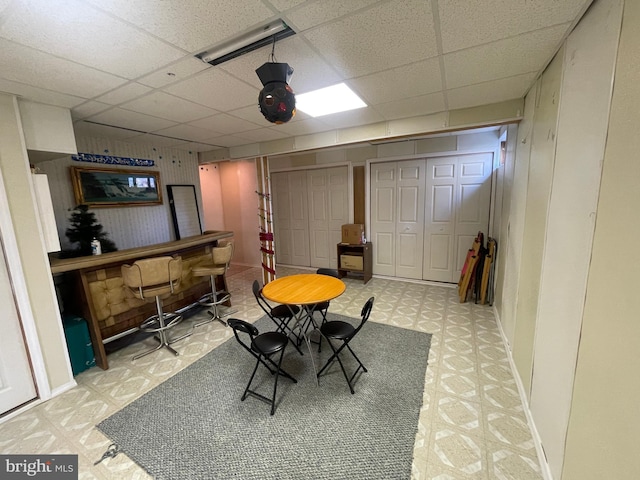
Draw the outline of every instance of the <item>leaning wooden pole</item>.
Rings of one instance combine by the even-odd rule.
[[[258,189],[256,193],[258,197],[259,205],[258,209],[260,248],[262,260],[262,265],[263,283],[265,285],[276,278],[275,249],[272,216],[271,187],[269,176],[269,172],[268,157],[264,156],[256,158],[257,181]]]

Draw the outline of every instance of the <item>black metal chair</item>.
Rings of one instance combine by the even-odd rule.
[[[282,304],[272,307],[262,295],[262,289],[258,281],[259,280],[254,280],[252,287],[253,293],[259,306],[276,325],[277,331],[286,335],[301,355],[303,354],[299,347],[299,338],[292,329],[289,324],[293,317],[299,313],[300,309],[297,305],[286,305]],[[296,341],[291,338],[291,334],[295,337]]]
[[[328,309],[330,305],[330,301],[326,301],[315,304],[306,306],[309,316],[311,316],[316,312],[320,312],[322,319],[322,324],[326,323],[327,319],[326,317]],[[320,268],[315,272],[318,274],[332,276],[336,278],[340,278],[337,270],[328,268]],[[309,322],[305,327],[305,332],[310,326]]]
[[[268,332],[261,334],[255,326],[245,321],[233,318],[228,320],[227,324],[231,327],[237,340],[257,361],[250,379],[240,400],[244,401],[249,394],[271,405],[271,415],[274,415],[275,409],[275,401],[277,390],[278,379],[281,374],[296,383],[296,379],[281,368],[281,365],[288,339],[283,333],[277,332]],[[273,395],[271,399],[255,391],[250,389],[252,383],[258,368],[260,364],[264,365],[272,375],[275,374]],[[250,341],[248,344],[242,340],[239,332],[249,335]],[[277,365],[270,357],[280,351],[280,354]]]
[[[353,351],[349,344],[361,329],[368,319],[374,302],[374,297],[370,297],[361,310],[361,323],[356,327],[347,322],[336,320],[328,321],[320,327],[321,337],[326,338],[333,352],[333,354],[327,361],[317,374],[318,378],[335,360],[337,360],[348,383],[351,393],[354,394],[353,381],[357,373],[361,370],[367,372],[366,368]],[[340,356],[341,352],[346,348],[351,353],[359,365],[351,377],[348,376]],[[341,343],[337,349],[331,340],[336,340]]]
[[[327,322],[327,317],[326,317],[330,303],[328,300],[320,303],[305,306],[307,313],[307,317],[303,326],[304,333],[307,334],[313,323],[312,315],[316,312],[320,312],[322,318],[321,325]],[[328,268],[317,268],[316,274],[331,276],[336,278],[340,278],[337,270]],[[321,339],[317,342],[311,339],[311,343],[318,343],[318,352],[321,352]],[[301,338],[297,341],[300,345],[302,339]]]

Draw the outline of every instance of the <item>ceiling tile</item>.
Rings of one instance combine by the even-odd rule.
[[[131,131],[123,129],[89,123],[82,121],[78,121],[73,124],[73,127],[76,138],[83,137],[98,137],[105,138],[122,139],[130,137],[133,133]]]
[[[270,0],[270,3],[280,11],[282,12],[283,11],[292,8],[305,2],[307,0]]]
[[[446,87],[450,89],[516,75],[538,71],[547,59],[551,57],[558,47],[566,29],[566,25],[552,27],[500,41],[444,55],[444,60],[446,79]]]
[[[423,0],[395,0],[358,13],[308,31],[303,34],[317,51],[345,77],[357,77],[428,58],[438,55],[430,3]]]
[[[379,112],[385,120],[394,120],[404,118],[408,118],[416,116],[428,115],[434,113],[441,112],[445,110],[444,94],[441,92],[426,95],[398,100],[386,103],[379,104],[375,106],[375,110]]]
[[[270,19],[274,14],[263,2],[254,0],[191,0],[169,1],[147,0],[87,0],[96,6],[109,12],[185,50],[192,52],[205,48],[233,36],[238,32]]]
[[[246,140],[239,137],[228,135],[224,135],[222,136],[218,136],[207,139],[206,143],[214,144],[223,147],[229,147],[243,145],[247,143]]]
[[[543,0],[514,2],[513,0],[487,0],[480,2],[462,2],[458,0],[438,0],[438,7],[442,36],[443,52],[447,53],[457,50],[498,40],[554,25],[570,22],[590,4],[592,0]]]
[[[172,47],[148,34],[142,32],[127,24],[76,0],[49,0],[45,2],[37,0],[21,0],[0,28],[0,36],[56,56],[127,78],[134,78],[160,67],[170,61],[184,56],[185,52]]]
[[[97,101],[106,103],[112,105],[117,105],[150,92],[153,89],[138,83],[129,83],[96,98]]]
[[[88,101],[72,109],[71,113],[73,119],[82,119],[98,113],[111,108],[110,105],[95,101]]]
[[[262,128],[254,130],[242,132],[241,134],[236,135],[249,141],[247,143],[263,142],[285,138],[288,136],[283,132],[274,127],[275,128]]]
[[[537,76],[536,72],[483,83],[450,90],[447,91],[448,103],[450,109],[466,108],[481,105],[501,102],[508,100],[522,98],[528,90]]]
[[[2,12],[14,1],[12,0],[0,0],[0,13],[4,13]]]
[[[88,118],[90,121],[104,124],[114,126],[136,130],[142,132],[152,132],[160,129],[167,128],[176,124],[175,122],[119,108],[114,108]]]
[[[215,114],[217,111],[187,100],[173,96],[163,92],[157,91],[135,100],[120,105],[121,108],[182,123],[191,121]]]
[[[33,101],[67,108],[72,108],[84,102],[86,99],[53,91],[0,78],[0,92],[10,93],[22,97],[27,98]]]
[[[257,98],[256,96],[255,104],[238,109],[231,110],[228,113],[234,116],[248,121],[254,124],[261,126],[267,126],[272,124],[267,121],[261,113],[258,104]],[[290,122],[295,120],[299,116],[299,111],[294,118]]]
[[[185,124],[181,124],[165,129],[158,130],[153,133],[170,137],[184,141],[202,141],[212,137],[213,136],[222,133],[209,129],[200,128]]]
[[[289,83],[295,93],[302,93],[338,83],[344,79],[312,49],[308,46],[300,36],[296,35],[275,43],[275,55],[278,62],[286,63],[295,70]],[[241,56],[228,62],[224,63],[218,66],[235,77],[251,84],[260,90],[264,87],[254,71],[268,61],[271,50],[269,46]]]
[[[441,72],[438,57],[423,61],[355,79],[349,82],[370,106],[392,101],[436,92],[442,90]]]
[[[273,127],[276,131],[281,132],[289,136],[305,135],[323,131],[331,130],[331,127],[324,123],[311,117],[310,119],[302,120],[294,122],[293,121]]]
[[[376,110],[370,107],[367,107],[359,109],[337,113],[320,117],[319,120],[326,124],[331,125],[332,129],[339,128],[343,128],[374,123],[383,121],[384,119]]]
[[[183,140],[168,138],[151,134],[140,134],[142,135],[137,135],[126,138],[125,141],[129,143],[143,144],[147,145],[151,147],[160,148],[173,148],[177,145],[183,144],[185,142]]]
[[[201,128],[211,130],[223,134],[231,134],[235,132],[242,132],[259,128],[261,125],[238,118],[228,114],[220,114],[190,122],[190,125]]]
[[[95,70],[64,59],[58,58],[6,40],[0,39],[0,64],[2,68],[0,72],[0,77],[8,80],[17,82],[88,99],[124,84],[126,80],[113,75]]]
[[[138,79],[139,83],[156,88],[161,88],[173,83],[184,80],[192,75],[204,70],[210,67],[210,65],[194,57],[190,57],[171,64],[151,74]]]
[[[223,70],[212,67],[191,78],[170,86],[165,89],[168,93],[202,104],[220,111],[226,111],[241,107],[257,104],[259,90],[233,77]]]
[[[220,150],[225,147],[219,146],[215,146],[210,144],[206,144],[195,142],[189,142],[185,143],[177,144],[171,148],[192,152],[200,152]]]
[[[291,24],[302,31],[349,14],[378,2],[380,0],[350,0],[347,2],[343,0],[326,0],[321,2],[309,2],[302,7],[291,12],[287,12],[287,17],[291,22]],[[303,3],[298,1],[297,3]]]

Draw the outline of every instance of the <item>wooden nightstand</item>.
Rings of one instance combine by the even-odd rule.
[[[368,242],[361,245],[339,243],[337,246],[338,268],[338,273],[341,278],[349,274],[353,274],[362,277],[365,284],[372,278],[372,244]]]

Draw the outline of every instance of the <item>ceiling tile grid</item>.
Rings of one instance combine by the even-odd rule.
[[[322,138],[331,130],[352,128],[382,122],[396,122],[435,114],[523,97],[593,0],[488,0],[481,2],[445,0],[191,0],[0,0],[0,91],[29,100],[71,109],[77,135],[113,137],[139,143],[155,138],[164,145],[196,151],[276,141],[299,136],[307,137],[290,145],[315,144],[314,134]],[[262,86],[254,70],[270,60],[271,45],[214,67],[201,61],[195,55],[279,18],[284,19],[297,33],[273,46],[275,61],[288,63],[294,71],[290,84],[297,94],[345,81],[370,105],[366,108],[313,119],[300,111],[288,124],[272,125],[259,112],[257,97]]]

